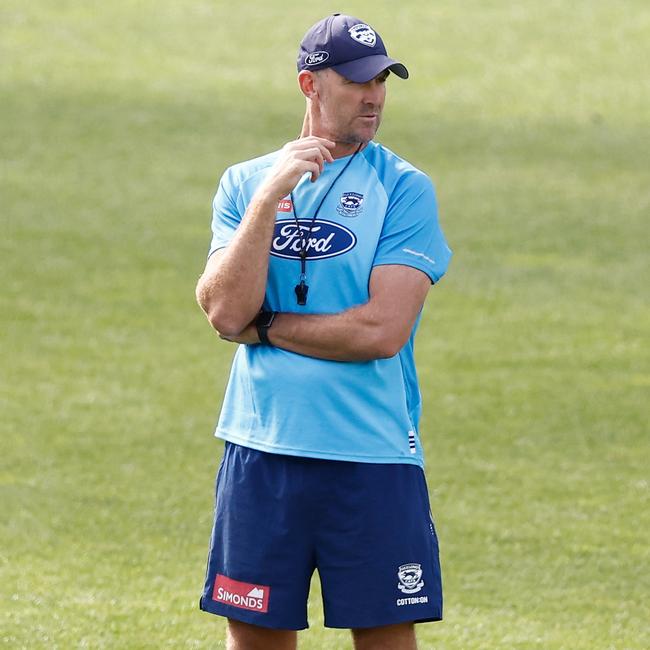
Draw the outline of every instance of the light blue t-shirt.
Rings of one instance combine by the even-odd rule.
[[[451,254],[438,223],[434,189],[429,177],[378,143],[370,142],[351,162],[340,178],[336,178],[350,159],[350,155],[327,164],[315,184],[305,175],[293,192],[294,206],[288,197],[279,203],[271,250],[265,308],[278,312],[334,314],[369,301],[369,278],[374,265],[400,264],[419,269],[436,283],[446,271]],[[419,316],[407,344],[392,358],[358,362],[345,362],[317,359],[270,346],[241,344],[236,351],[215,435],[226,440],[266,452],[320,458],[377,463],[404,463],[424,465],[418,429],[422,403],[414,363],[413,343]],[[213,203],[212,240],[209,254],[228,245],[254,193],[280,152],[274,153],[230,167],[222,178]],[[307,268],[308,300],[306,306],[298,306],[294,289],[300,278],[300,244],[293,209],[306,236],[314,211],[331,185],[331,189],[319,212],[307,245]]]

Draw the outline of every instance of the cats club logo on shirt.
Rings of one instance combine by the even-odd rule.
[[[363,194],[355,192],[344,192],[341,196],[337,208],[337,212],[341,215],[347,217],[355,217],[362,213],[364,198]]]

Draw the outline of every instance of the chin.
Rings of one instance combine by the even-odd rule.
[[[348,134],[344,136],[337,140],[348,144],[366,144],[370,141],[373,140],[376,134],[377,130],[361,132],[356,132],[352,134]]]
[[[361,142],[366,143],[372,140],[373,140],[376,135],[376,130],[373,131],[359,136],[359,140],[357,141]]]

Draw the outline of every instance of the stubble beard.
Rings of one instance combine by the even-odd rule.
[[[378,116],[376,128],[369,135],[361,134],[360,132],[356,132],[352,130],[342,133],[334,139],[338,142],[352,145],[365,144],[374,139],[379,129],[381,122],[381,115]]]

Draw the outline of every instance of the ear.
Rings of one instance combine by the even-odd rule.
[[[316,87],[316,76],[311,71],[303,70],[298,75],[298,83],[301,91],[307,99],[313,99],[318,93]]]

